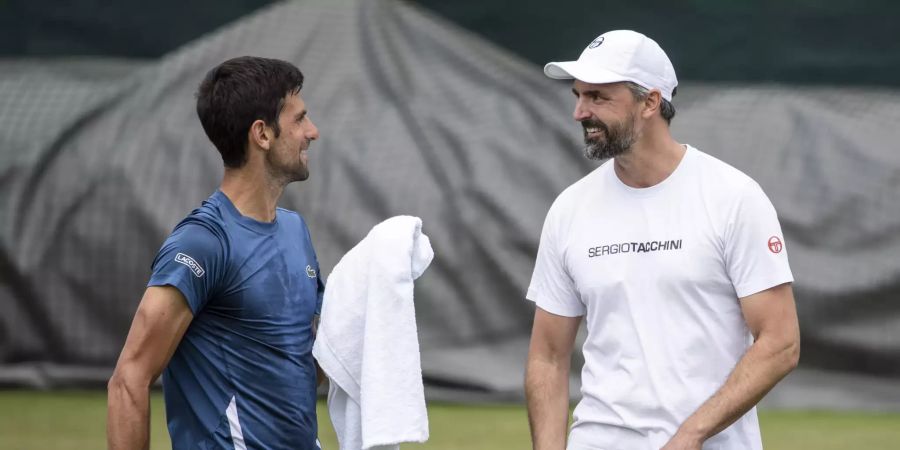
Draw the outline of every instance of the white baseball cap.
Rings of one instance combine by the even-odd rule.
[[[597,84],[630,81],[649,89],[658,89],[666,100],[671,101],[678,83],[673,66],[666,54],[655,41],[640,33],[629,30],[616,30],[607,32],[599,36],[588,45],[576,61],[552,62],[545,65],[544,72],[548,77],[556,79],[576,79],[584,82]]]

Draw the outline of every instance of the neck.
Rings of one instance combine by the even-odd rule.
[[[264,175],[264,170],[254,170],[249,163],[239,169],[226,168],[222,182],[219,189],[225,194],[243,216],[249,217],[261,222],[271,222],[275,220],[277,203],[284,190],[284,185]]]
[[[625,154],[615,157],[614,162],[615,173],[621,181],[629,187],[638,188],[650,187],[660,183],[673,173],[681,161],[686,151],[686,147],[675,141],[667,131],[656,136],[648,134],[642,136]]]

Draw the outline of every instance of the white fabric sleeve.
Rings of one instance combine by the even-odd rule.
[[[757,182],[749,182],[738,199],[728,223],[725,234],[725,258],[727,270],[738,297],[743,298],[781,284],[794,281],[788,262],[787,249],[775,209]]]
[[[528,300],[533,301],[540,308],[553,314],[570,317],[576,317],[585,315],[585,306],[578,295],[571,277],[566,269],[563,250],[559,236],[559,228],[554,219],[554,209],[552,206],[544,224],[541,236],[533,274],[526,296]]]

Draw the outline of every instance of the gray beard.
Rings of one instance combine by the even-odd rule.
[[[633,124],[634,122],[633,117],[629,117],[629,120],[619,126],[611,128],[601,123],[588,121],[582,122],[583,126],[591,125],[596,126],[602,129],[605,139],[602,137],[594,139],[588,138],[586,130],[584,138],[585,144],[584,151],[585,157],[591,160],[603,160],[616,157],[628,152],[636,140]]]

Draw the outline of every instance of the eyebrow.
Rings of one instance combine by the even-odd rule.
[[[572,92],[576,97],[580,97],[582,95],[595,96],[599,96],[607,99],[607,95],[602,92],[602,91],[594,89],[585,91],[580,93],[574,88],[572,88]]]
[[[307,110],[304,109],[295,116],[295,120],[298,121],[302,121],[305,117],[307,114]]]

